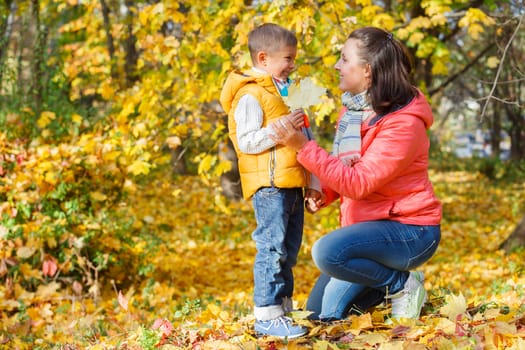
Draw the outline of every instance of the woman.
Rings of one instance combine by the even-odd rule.
[[[411,271],[430,259],[437,249],[440,239],[441,204],[435,195],[428,174],[429,141],[426,130],[434,123],[431,109],[423,94],[410,83],[411,63],[403,45],[393,38],[392,34],[378,28],[366,27],[351,32],[342,49],[341,56],[335,67],[340,77],[339,87],[343,92],[343,103],[345,107],[338,123],[332,154],[328,153],[314,141],[308,139],[288,123],[274,126],[275,141],[297,150],[297,160],[323,182],[323,196],[305,204],[312,213],[340,197],[341,203],[341,228],[326,235],[315,243],[312,250],[313,258],[322,274],[310,295],[307,307],[321,320],[343,319],[353,308],[364,309],[380,303],[386,298],[392,301],[392,318],[418,318],[426,298],[422,272]]]

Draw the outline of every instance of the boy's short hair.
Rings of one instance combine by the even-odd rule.
[[[250,32],[248,36],[248,46],[253,64],[256,63],[256,54],[261,51],[273,52],[282,48],[283,47],[297,47],[297,38],[293,32],[273,23],[267,23],[257,27]]]

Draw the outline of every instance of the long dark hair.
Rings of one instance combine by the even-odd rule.
[[[349,35],[348,39],[357,39],[358,55],[364,64],[370,64],[371,68],[371,83],[368,90],[371,105],[374,111],[379,115],[384,115],[397,109],[409,103],[411,99],[419,93],[411,81],[412,62],[405,46],[394,38],[392,34],[379,28],[373,27],[364,27],[355,30]]]

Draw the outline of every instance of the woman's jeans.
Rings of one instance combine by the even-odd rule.
[[[284,298],[292,298],[294,283],[292,268],[297,263],[297,256],[301,245],[304,221],[304,206],[303,193],[301,188],[286,189],[271,187],[259,189],[253,196],[253,204],[257,226],[256,230],[252,233],[252,238],[255,242],[257,251],[254,266],[254,302],[256,307],[262,307],[276,305],[281,305]]]
[[[428,226],[408,225],[394,221],[383,220],[357,223],[334,231],[319,239],[313,246],[312,255],[315,262],[322,274],[309,296],[307,309],[314,312],[313,318],[330,319],[341,319],[354,309],[364,311],[369,307],[379,304],[386,295],[394,294],[402,290],[411,270],[426,262],[435,253],[441,237],[439,225]]]

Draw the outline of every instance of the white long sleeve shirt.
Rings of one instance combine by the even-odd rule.
[[[263,121],[263,111],[258,101],[254,96],[248,94],[241,97],[234,114],[236,125],[237,140],[240,151],[247,154],[257,154],[277,145],[268,135],[273,134],[272,126],[262,127]]]

